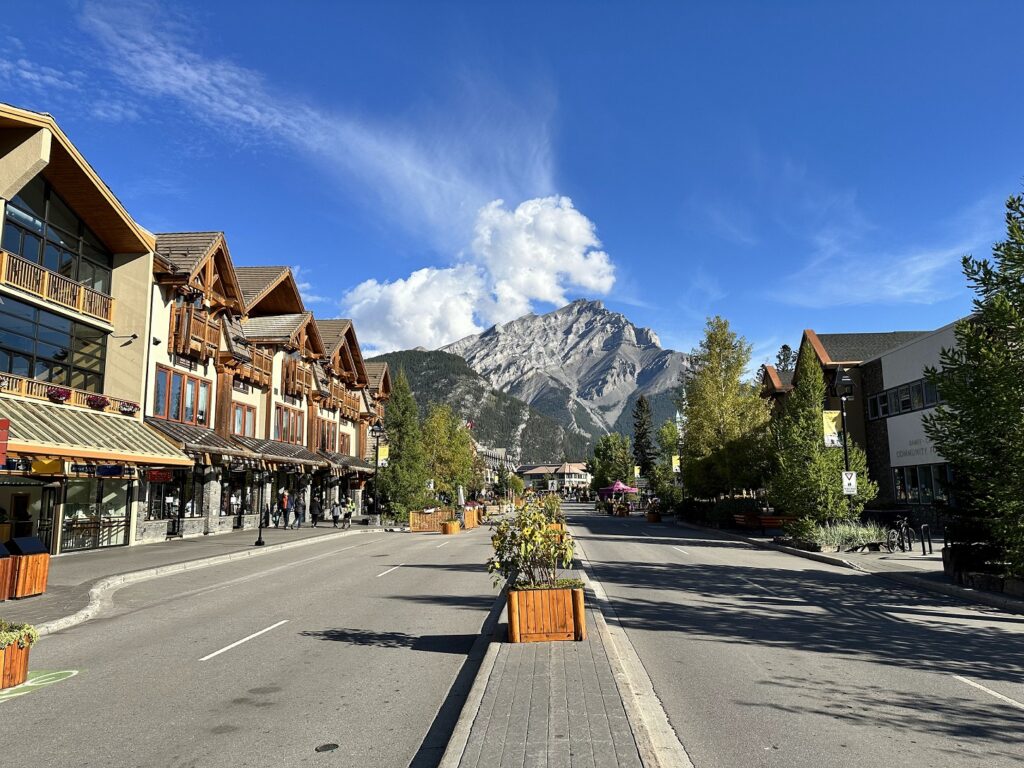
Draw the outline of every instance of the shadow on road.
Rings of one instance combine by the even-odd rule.
[[[464,655],[468,653],[477,635],[454,634],[450,635],[412,635],[402,632],[385,632],[368,630],[336,628],[332,629],[300,632],[302,636],[354,645],[387,648],[407,648],[411,650]]]

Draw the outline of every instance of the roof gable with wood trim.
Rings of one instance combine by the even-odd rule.
[[[186,232],[182,233],[157,233],[157,251],[169,269],[154,265],[154,271],[159,273],[160,282],[190,288],[203,294],[212,308],[227,307],[240,314],[244,312],[244,302],[242,292],[223,232]]]
[[[285,266],[272,266],[268,267],[236,267],[235,272],[241,288],[246,313],[250,315],[273,315],[302,313],[306,311],[296,282],[290,268]]]
[[[113,253],[126,254],[145,254],[155,250],[155,237],[134,220],[111,190],[49,114],[30,111],[0,103],[0,141],[5,155],[27,141],[34,141],[38,162],[43,165],[40,172],[63,199]],[[17,180],[23,185],[31,180],[31,176]],[[6,190],[5,196],[12,197],[17,190]]]

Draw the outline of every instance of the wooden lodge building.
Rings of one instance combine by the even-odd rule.
[[[391,383],[386,367],[367,370],[350,320],[317,320],[304,306],[292,272],[287,267],[236,267],[223,232],[151,233],[135,222],[50,116],[0,105],[0,213],[4,223],[0,261],[0,543],[13,536],[38,535],[54,554],[257,527],[259,512],[269,512],[284,491],[309,506],[315,497],[323,507],[346,494],[358,504],[373,468],[366,460],[369,427],[381,419]]]

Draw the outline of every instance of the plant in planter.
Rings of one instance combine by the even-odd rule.
[[[62,403],[68,400],[71,395],[71,391],[69,388],[57,386],[49,386],[45,391],[47,398],[56,403]]]
[[[495,552],[487,563],[488,570],[494,577],[496,585],[508,580],[509,642],[530,642],[550,640],[582,640],[586,637],[582,584],[578,579],[559,578],[559,569],[569,567],[574,559],[574,541],[569,533],[552,529],[549,516],[539,504],[530,504],[511,518],[504,520],[495,527],[492,542]]]
[[[118,407],[119,413],[126,415],[134,415],[139,412],[140,408],[139,404],[127,401],[122,401]]]
[[[16,625],[0,620],[0,690],[23,684],[27,678],[29,650],[39,639],[39,634],[33,626],[26,624]]]
[[[541,503],[541,508],[548,519],[548,524],[550,529],[556,531],[563,532],[567,531],[566,520],[561,504],[560,497],[553,495],[549,495],[544,497]]]
[[[91,394],[86,397],[86,404],[91,408],[97,410],[105,410],[110,404],[110,399],[104,395],[98,394]]]

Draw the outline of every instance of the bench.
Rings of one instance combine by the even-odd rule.
[[[795,518],[788,516],[770,515],[737,514],[733,516],[735,524],[740,528],[759,529],[763,535],[769,529],[779,529]]]

